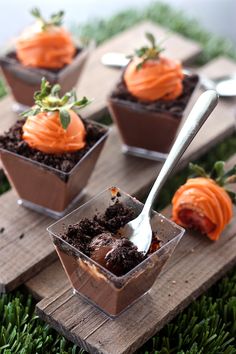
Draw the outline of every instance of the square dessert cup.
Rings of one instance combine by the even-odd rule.
[[[85,154],[69,172],[64,172],[31,159],[4,149],[0,149],[0,156],[4,170],[12,185],[15,189],[19,197],[18,204],[22,205],[55,218],[61,217],[69,212],[82,196],[84,192],[84,188],[87,184],[90,176],[94,168],[107,137],[109,132],[108,128],[98,123],[92,122],[93,125],[104,128],[104,134]]]
[[[95,45],[93,41],[87,46],[82,48],[78,48],[75,56],[71,64],[65,66],[61,69],[54,70],[48,69],[32,68],[24,66],[17,60],[15,51],[10,51],[0,56],[0,66],[3,72],[5,78],[11,90],[11,92],[15,100],[13,107],[14,110],[20,112],[25,110],[26,108],[34,105],[34,93],[40,89],[42,76],[53,85],[57,83],[61,85],[61,91],[62,95],[71,90],[75,87],[90,53]]]
[[[123,142],[122,149],[123,152],[132,155],[160,161],[165,160],[177,135],[181,125],[186,118],[192,106],[198,95],[196,90],[199,86],[199,78],[192,93],[187,103],[180,114],[180,116],[176,116],[171,110],[154,110],[154,108],[146,108],[145,104],[141,105],[134,101],[125,100],[114,96],[111,94],[108,99],[108,107],[113,119],[117,125]],[[191,76],[190,74],[184,76]]]
[[[84,218],[91,218],[96,214],[104,213],[108,206],[114,203],[112,199],[114,187],[106,190],[49,227],[48,231],[51,237],[64,269],[69,279],[74,292],[92,304],[112,318],[116,317],[137,300],[149,291],[156,280],[163,267],[173,252],[184,233],[184,229],[180,227],[160,214],[153,211],[151,220],[152,230],[157,232],[163,243],[161,248],[153,253],[138,265],[126,274],[118,277],[97,263],[64,240],[61,237],[68,225],[77,223]],[[135,215],[139,214],[142,208],[143,204],[124,192],[118,189],[120,194],[119,201],[126,206],[133,208]]]

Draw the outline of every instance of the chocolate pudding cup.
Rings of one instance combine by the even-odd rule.
[[[166,262],[167,262],[184,233],[184,229],[180,227],[157,212],[153,211],[151,219],[152,230],[157,233],[162,241],[162,245],[160,249],[152,253],[138,265],[123,276],[116,276],[108,270],[71,245],[61,237],[69,225],[75,224],[86,218],[90,219],[99,214],[103,214],[108,207],[114,203],[114,187],[104,191],[85,204],[52,225],[47,229],[51,237],[64,269],[69,279],[74,293],[79,295],[88,302],[95,306],[112,318],[117,316],[150,290]],[[144,205],[124,192],[118,189],[119,193],[119,201],[124,205],[133,209],[135,217],[139,214]]]
[[[116,87],[108,99],[108,107],[111,115],[118,127],[123,143],[122,149],[124,153],[160,161],[165,160],[169,152],[182,123],[186,118],[193,104],[197,97],[197,90],[199,83],[199,79],[197,75],[187,74],[183,81],[183,94],[177,99],[170,101],[159,100],[152,102],[143,102],[139,101],[129,93],[122,78],[121,82]]]
[[[82,48],[77,48],[76,54],[71,64],[67,65],[60,69],[55,69],[33,68],[22,65],[17,58],[15,51],[10,51],[4,55],[0,56],[0,65],[7,83],[15,100],[13,107],[14,110],[20,112],[25,110],[26,108],[34,105],[34,93],[40,89],[41,81],[43,76],[52,85],[58,83],[61,87],[61,94],[63,95],[75,87],[83,70],[85,64],[91,51],[94,47],[94,42],[92,42],[87,46]]]
[[[17,153],[12,152],[0,147],[0,156],[4,170],[12,186],[16,191],[19,197],[18,204],[22,205],[55,218],[59,218],[68,213],[83,194],[85,187],[98,159],[109,132],[106,126],[93,122],[89,123],[104,129],[104,133],[97,141],[82,157],[69,172],[64,172],[60,170],[42,163],[33,160]]]

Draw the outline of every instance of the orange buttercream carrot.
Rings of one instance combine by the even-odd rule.
[[[223,185],[228,183],[230,179],[229,178],[230,173],[223,174],[221,167],[220,177],[216,178],[216,181],[209,177],[212,175],[206,175],[201,177],[191,178],[177,190],[172,200],[172,216],[174,221],[183,227],[195,229],[208,236],[212,240],[217,240],[226,226],[230,221],[233,215],[233,208],[232,201],[228,193],[224,188]],[[199,167],[196,165],[192,165],[192,168],[198,169],[199,172]],[[214,165],[218,166],[223,162],[219,162]],[[235,174],[235,167],[231,172]],[[214,171],[218,171],[216,167]],[[231,178],[231,182],[232,184],[232,175]]]
[[[74,56],[75,52],[75,48],[70,35],[65,29],[61,28],[59,29],[51,29],[47,31],[34,34],[34,36],[27,38],[21,38],[17,41],[16,48],[17,57],[22,64],[26,66],[41,68],[48,68],[57,69],[61,68],[67,64],[70,64]]]
[[[164,57],[160,57],[155,60],[151,59],[144,62],[141,68],[137,68],[139,63],[141,62],[140,58],[134,58],[130,63],[124,73],[124,80],[128,90],[132,95],[141,100],[148,101],[152,101],[160,99],[171,100],[176,98],[181,95],[183,88],[182,82],[183,78],[182,65],[178,62]]]
[[[224,229],[231,219],[233,213],[231,200],[227,193],[223,188],[219,186],[211,179],[199,177],[200,178],[189,179],[186,184],[180,187],[175,194],[172,200],[173,208],[173,219],[176,223],[186,227],[192,227],[198,229],[203,233],[206,233],[209,238],[213,240],[217,240]],[[197,225],[195,222],[195,217],[197,220]]]
[[[70,118],[70,123],[66,131],[62,126],[60,120],[60,116],[59,111],[53,112],[41,112],[34,116],[28,116],[28,117],[23,127],[23,138],[28,144],[32,148],[37,149],[45,153],[60,153],[71,152],[76,151],[81,149],[85,146],[86,142],[86,131],[84,126],[81,120],[77,114],[71,110],[69,110]]]
[[[123,78],[128,90],[133,96],[142,101],[154,101],[159,99],[166,100],[172,100],[180,96],[183,90],[182,82],[184,78],[181,63],[175,60],[164,57],[159,54],[164,50],[156,44],[154,36],[149,33],[145,34],[151,45],[150,47],[146,46],[135,51],[135,55],[130,57],[132,58],[125,71]]]
[[[26,121],[23,127],[23,133],[22,137],[30,147],[48,154],[58,154],[77,151],[83,148],[86,144],[86,131],[83,122],[74,110],[77,108],[81,108],[89,103],[88,99],[85,97],[80,100],[77,100],[75,93],[69,92],[65,94],[61,99],[59,96],[60,86],[58,85],[51,86],[45,79],[42,79],[41,90],[35,93],[35,105],[28,111],[22,114],[26,117]]]
[[[71,37],[70,33],[60,26],[62,20],[63,12],[52,16],[51,21],[47,22],[42,18],[38,10],[33,11],[38,11],[33,15],[37,18],[37,22],[31,27],[25,30],[16,43],[16,53],[19,60],[25,66],[42,68],[55,69],[61,68],[67,64],[70,64],[75,54],[76,50]]]

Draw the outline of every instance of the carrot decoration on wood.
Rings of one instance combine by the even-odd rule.
[[[222,232],[233,216],[233,204],[236,200],[236,194],[226,188],[226,185],[236,182],[236,165],[226,173],[224,169],[224,162],[219,161],[214,164],[211,174],[207,174],[203,168],[197,165],[191,163],[190,168],[194,174],[193,178],[189,178],[186,183],[177,190],[172,200],[172,216],[174,221],[178,224],[184,227],[197,230],[206,235],[212,240],[218,240]]]

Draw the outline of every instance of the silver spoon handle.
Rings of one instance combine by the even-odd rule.
[[[213,110],[216,106],[218,101],[218,96],[215,90],[209,90],[201,94],[191,111],[188,117],[176,139],[172,148],[157,178],[150,192],[146,201],[143,209],[142,214],[150,214],[151,209],[154,201],[157,195],[168,177],[193,139],[204,123]]]

